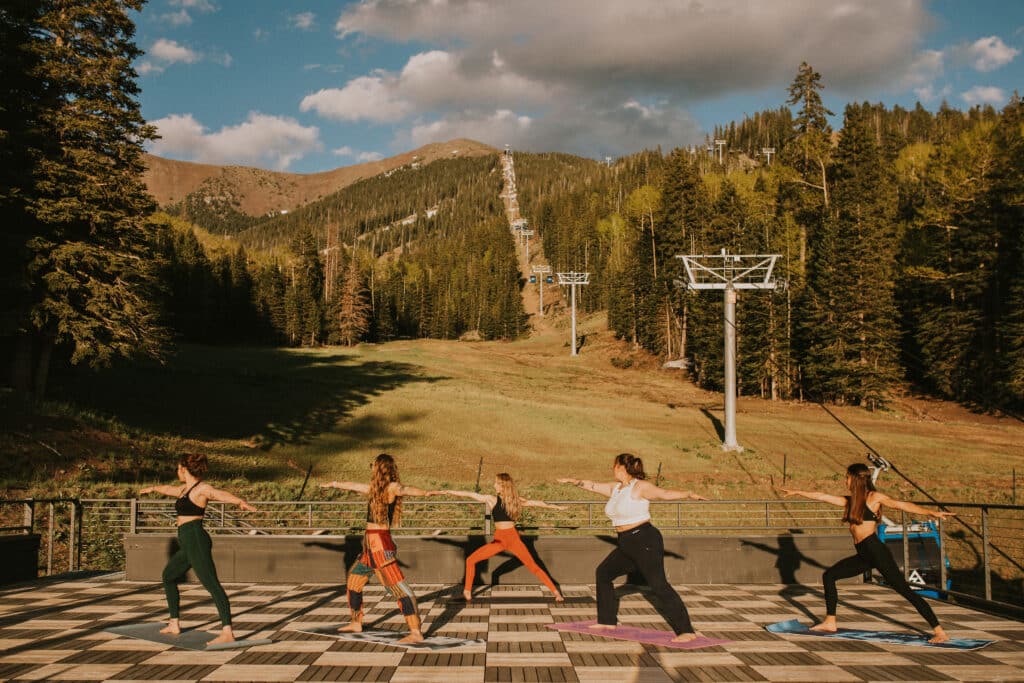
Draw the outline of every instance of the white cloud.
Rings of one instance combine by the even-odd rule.
[[[332,150],[332,153],[337,156],[353,158],[360,163],[377,161],[385,157],[380,152],[368,151],[357,151],[350,146],[346,145]]]
[[[258,28],[253,31],[253,38],[258,41],[265,39],[269,34],[269,32],[261,28]]]
[[[143,76],[159,74],[164,71],[164,67],[160,66],[148,61],[142,61],[136,66],[136,70],[139,75]]]
[[[521,148],[541,148],[540,139],[552,149],[571,149],[586,153],[618,153],[646,146],[690,143],[699,138],[699,127],[684,109],[688,104],[752,89],[778,88],[780,101],[801,62],[806,61],[823,74],[826,87],[856,96],[870,86],[925,87],[931,74],[941,70],[941,53],[919,56],[914,49],[931,20],[923,0],[834,4],[808,0],[766,3],[755,0],[720,0],[701,2],[558,0],[519,0],[514,3],[488,3],[477,0],[369,0],[343,8],[335,26],[338,36],[444,46],[414,54],[400,70],[374,72],[307,96],[301,109],[342,121],[406,122],[408,127],[397,134],[396,145],[464,135],[495,144],[514,142]]]
[[[315,16],[313,12],[307,12],[309,11],[296,14],[289,17],[289,22],[292,26],[301,30],[312,30],[315,23]]]
[[[211,60],[220,65],[226,68],[232,67],[233,63],[233,58],[230,53],[224,52],[224,53],[217,55],[211,57]]]
[[[149,144],[149,150],[154,154],[172,156],[198,162],[224,164],[268,165],[278,170],[284,170],[307,153],[321,149],[318,128],[303,126],[292,118],[267,115],[251,111],[245,122],[232,126],[226,126],[215,132],[209,132],[190,114],[174,114],[151,122],[157,129],[162,138]]]
[[[999,106],[1006,103],[1008,99],[1004,90],[998,87],[990,86],[975,86],[961,94],[961,98],[970,106],[981,104],[990,104],[995,106]]]
[[[930,84],[925,86],[913,89],[915,93],[921,102],[933,102],[942,99],[948,98],[952,93],[952,87],[948,84],[937,90],[934,85]]]
[[[217,7],[208,0],[170,0],[170,5],[189,9],[205,13],[217,11]]]
[[[192,18],[184,8],[176,12],[166,13],[158,16],[159,20],[172,26],[178,26],[187,25],[192,23]]]
[[[300,104],[300,110],[304,112],[312,110],[325,118],[343,121],[352,121],[365,120],[383,122],[393,122],[401,120],[414,111],[411,104],[396,94],[395,89],[389,82],[391,76],[363,76],[352,80],[342,89],[324,89],[303,98]]]
[[[160,38],[151,46],[148,52],[149,56],[166,64],[181,63],[193,64],[197,62],[201,59],[201,55],[197,52],[170,39]]]
[[[958,60],[967,63],[978,72],[991,72],[1011,62],[1016,56],[1020,54],[1020,50],[1007,46],[998,36],[989,36],[977,40],[970,45],[962,44],[952,48],[953,53]]]

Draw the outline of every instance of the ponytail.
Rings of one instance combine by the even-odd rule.
[[[614,464],[623,466],[628,474],[633,477],[641,480],[646,479],[646,475],[644,471],[642,460],[640,458],[628,453],[623,453],[616,456]]]

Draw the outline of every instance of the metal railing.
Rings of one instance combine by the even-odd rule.
[[[29,500],[0,500],[0,533],[29,533],[41,529],[40,570],[47,574],[78,569],[122,569],[124,534],[174,533],[174,504],[168,500],[54,498]],[[939,524],[940,555],[948,558],[949,566],[941,562],[939,584],[926,586],[950,595],[1021,608],[1024,604],[1024,506],[945,502],[940,505],[958,515]],[[665,533],[676,535],[725,534],[802,534],[844,533],[840,508],[814,501],[766,500],[651,502],[652,522]],[[359,533],[365,526],[366,502],[341,501],[254,501],[257,512],[244,512],[217,502],[209,505],[204,525],[213,534],[290,535]],[[493,530],[483,504],[469,501],[406,500],[403,504],[403,519],[398,534],[488,534]],[[559,501],[568,511],[525,508],[520,528],[545,534],[586,535],[611,532],[604,510],[605,501]],[[902,531],[893,529],[890,535],[904,534],[903,567],[909,567],[908,530],[914,519],[901,512]],[[953,585],[946,590],[947,578]]]

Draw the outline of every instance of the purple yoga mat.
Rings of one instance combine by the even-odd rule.
[[[591,625],[596,624],[596,619],[587,621],[546,624],[547,628],[555,630],[590,634],[591,635],[638,642],[678,649],[697,649],[720,645],[733,642],[729,640],[701,637],[689,642],[671,642],[676,635],[670,631],[646,629],[620,625],[610,630],[587,628]]]

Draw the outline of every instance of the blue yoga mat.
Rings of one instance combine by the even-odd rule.
[[[208,642],[216,638],[218,634],[197,630],[184,630],[178,635],[163,634],[158,631],[166,625],[162,623],[142,623],[110,627],[104,631],[122,636],[171,645],[179,648],[191,650],[216,650],[246,648],[251,646],[268,644],[273,641],[269,639],[239,639],[234,642],[207,646]]]
[[[928,637],[914,633],[848,629],[840,628],[834,633],[827,632],[813,631],[795,619],[769,624],[765,627],[769,632],[777,633],[874,642],[928,647],[932,648],[962,650],[974,650],[982,648],[994,642],[990,640],[953,638],[943,643],[932,644],[928,642]]]

